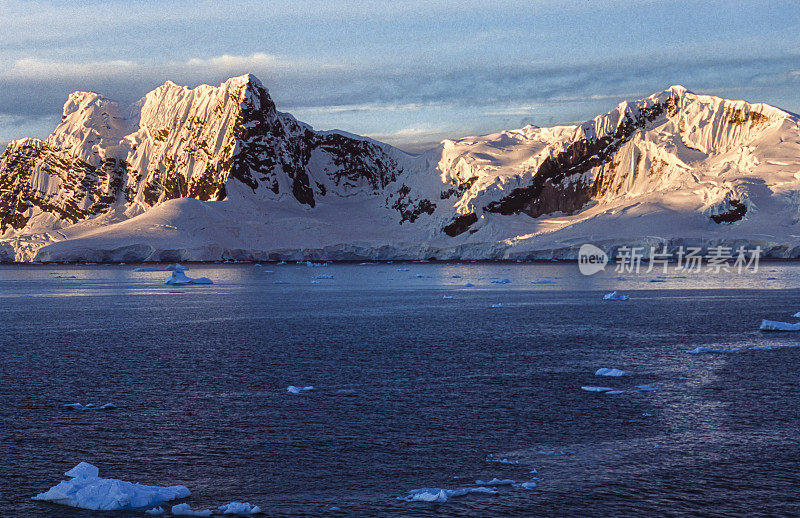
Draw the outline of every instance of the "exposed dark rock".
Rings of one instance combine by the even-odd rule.
[[[442,229],[448,236],[454,237],[463,233],[468,230],[470,226],[477,222],[478,218],[475,213],[466,213],[458,216],[449,224]]]
[[[727,211],[718,214],[710,215],[711,219],[716,223],[732,223],[741,220],[745,215],[747,211],[746,205],[740,201],[732,198],[729,202],[731,208]]]

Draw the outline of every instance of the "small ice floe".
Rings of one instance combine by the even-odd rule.
[[[643,418],[644,417],[652,417],[653,415],[653,414],[645,412],[641,414]]]
[[[605,392],[614,391],[615,389],[610,387],[596,386],[580,386],[581,390],[592,392]]]
[[[314,279],[334,279],[334,275],[326,274],[320,274],[316,276],[315,275]]]
[[[179,265],[175,265],[176,268],[172,272],[171,276],[165,280],[164,284],[171,285],[180,285],[203,284],[214,284],[211,280],[205,277],[195,278],[191,278],[186,275],[183,268]]]
[[[606,395],[616,395],[621,394],[625,392],[624,390],[613,390],[611,391],[607,391],[603,393]]]
[[[115,479],[100,478],[98,468],[86,462],[82,462],[64,474],[72,480],[65,480],[32,498],[38,501],[45,501],[68,506],[93,510],[121,510],[147,508],[158,506],[168,501],[188,497],[191,492],[184,486],[180,485],[165,487],[144,485]]]
[[[190,516],[207,517],[212,515],[211,510],[192,510],[188,503],[184,503],[173,506],[171,510],[172,515],[177,516]]]
[[[795,332],[800,331],[800,322],[794,324],[785,322],[777,321],[773,321],[764,319],[761,323],[760,328],[761,331],[789,332]]]
[[[546,279],[536,279],[529,282],[532,284],[556,284],[556,280]]]
[[[165,512],[164,508],[159,506],[145,511],[145,514],[150,515],[164,515],[166,511]]]
[[[328,510],[330,512],[341,512],[341,508],[340,508],[336,506],[331,506],[333,507],[329,507]]]
[[[73,410],[81,411],[94,409],[107,410],[117,408],[113,403],[107,403],[99,407],[92,403],[90,403],[83,405],[77,402],[76,403],[66,404],[64,406]]]
[[[423,274],[416,274],[415,277],[418,278],[427,278],[429,277]]]
[[[306,261],[306,263],[305,263],[307,267],[327,267],[328,265],[328,263],[315,263],[310,261]]]
[[[506,284],[511,283],[511,280],[507,278],[503,278],[503,279],[494,280],[490,281],[491,283],[496,284]]]
[[[453,299],[453,296],[451,295],[444,295],[443,298],[444,299],[446,300]]]
[[[658,390],[658,388],[651,385],[638,385],[634,387],[640,391],[649,392],[653,392]]]
[[[603,300],[620,301],[624,301],[629,299],[629,295],[618,294],[617,290],[612,292],[607,294],[603,296]]]
[[[480,480],[476,480],[474,484],[481,486],[495,486],[512,485],[516,483],[513,479],[503,479],[493,478],[487,481]]]
[[[287,387],[287,393],[294,394],[298,394],[308,392],[314,390],[314,386],[293,386],[291,385]]]
[[[408,268],[397,268],[397,271],[402,272],[406,271],[410,271],[410,269]]]
[[[686,352],[689,354],[698,354],[711,353],[721,351],[725,351],[720,349],[715,349],[707,347],[700,346]]]
[[[500,308],[504,307],[502,303],[496,303],[491,305],[491,308]]]
[[[406,496],[398,497],[398,499],[410,502],[414,501],[443,503],[447,502],[450,498],[462,496],[475,493],[482,494],[491,494],[493,495],[499,492],[495,489],[484,487],[471,487],[469,488],[450,489],[434,488],[423,488],[410,490]]]
[[[535,482],[530,481],[530,482],[517,483],[512,485],[512,487],[522,489],[533,489],[537,487],[537,483]]]
[[[599,368],[595,373],[596,376],[602,376],[617,377],[628,376],[628,373],[622,370],[615,368]]]
[[[311,283],[314,284],[321,284],[321,281],[319,280],[312,280]]]
[[[800,312],[798,312],[794,314],[791,316],[795,318],[800,318]]]
[[[232,502],[218,507],[218,511],[226,515],[252,515],[261,513],[261,509],[257,506],[248,503],[236,502]]]
[[[468,282],[463,286],[466,287],[474,287],[474,284]]]
[[[462,278],[461,277],[461,276],[456,274],[455,274],[450,277],[456,279]]]
[[[786,345],[766,346],[747,346],[735,348],[720,348],[698,347],[686,352],[689,354],[724,353],[733,353],[753,351],[764,351],[800,347],[800,344],[790,344]]]

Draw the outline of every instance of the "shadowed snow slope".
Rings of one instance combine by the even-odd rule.
[[[128,107],[92,93],[75,92],[65,104],[62,122],[46,140],[23,139],[12,142],[0,158],[0,260],[93,260],[97,261],[267,259],[574,258],[579,245],[590,240],[610,250],[621,245],[761,246],[769,257],[799,257],[798,203],[800,199],[800,117],[774,107],[695,94],[677,85],[638,101],[623,102],[609,112],[581,124],[546,128],[530,127],[450,141],[416,157],[382,143],[337,131],[319,132],[276,109],[266,89],[252,74],[233,78],[217,87],[205,85],[190,89],[167,82]]]

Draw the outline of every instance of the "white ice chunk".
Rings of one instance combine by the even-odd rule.
[[[197,516],[204,517],[211,516],[211,510],[202,510],[198,511],[192,510],[188,503],[182,503],[172,507],[171,513],[176,516]]]
[[[604,294],[603,300],[620,301],[624,301],[629,299],[629,296],[627,295],[618,294],[617,291],[614,291],[605,295]]]
[[[686,352],[689,354],[699,354],[716,352],[716,350],[715,349],[701,346],[693,349],[689,351]]]
[[[515,484],[514,483],[512,487],[516,488],[525,489],[533,489],[537,487],[537,483],[530,481],[532,482],[527,482]]]
[[[759,330],[766,331],[772,331],[793,332],[800,331],[800,322],[794,324],[785,322],[767,320],[763,319]]]
[[[624,393],[624,391],[622,390],[613,390],[611,391],[607,391],[603,393],[606,395],[616,395]]]
[[[76,410],[84,410],[85,408],[82,404],[75,402],[77,403],[66,404],[63,406]]]
[[[581,386],[581,389],[585,391],[594,392],[604,392],[613,391],[614,389],[610,387],[594,386]]]
[[[473,487],[469,488],[450,489],[432,488],[422,488],[409,491],[407,496],[403,497],[398,497],[398,499],[408,501],[436,502],[441,503],[447,502],[450,498],[467,495],[472,493],[493,494],[498,494],[497,490],[486,487]]]
[[[261,509],[257,506],[252,505],[248,503],[236,502],[232,502],[221,506],[217,508],[222,514],[233,515],[252,515],[261,513]]]
[[[629,374],[622,370],[615,368],[599,368],[595,373],[596,376],[604,376],[617,377],[626,376]]]
[[[315,275],[314,279],[334,279],[334,275],[326,274],[320,274],[316,276]]]
[[[397,271],[402,272],[406,271],[410,271],[410,269],[408,268],[397,268]]]
[[[480,480],[476,480],[475,484],[483,486],[493,486],[512,485],[516,483],[514,480],[508,479],[503,479],[493,478],[487,481]]]
[[[453,296],[449,295],[444,295],[443,298],[444,299],[446,300],[453,299]]]
[[[287,392],[291,394],[298,394],[310,391],[314,389],[314,387],[312,386],[291,386],[291,385],[287,387]]]
[[[106,403],[99,408],[102,409],[113,409],[118,407],[112,403]]]
[[[794,314],[791,316],[795,318],[800,318],[800,312],[798,312]]]
[[[464,287],[474,287],[474,284],[467,282],[469,283],[465,283]]]
[[[99,469],[95,466],[89,463],[83,461],[68,471],[64,473],[67,477],[76,478],[95,478],[99,477]]]
[[[491,305],[491,308],[500,308],[504,307],[502,303],[496,303]]]
[[[44,501],[75,507],[94,510],[118,510],[148,508],[156,506],[171,500],[188,497],[191,492],[184,486],[180,485],[165,487],[146,485],[113,479],[107,479],[99,477],[99,469],[88,463],[82,462],[66,473],[72,480],[65,480],[32,498],[33,500]]]
[[[159,506],[145,511],[145,514],[152,515],[161,515],[165,514],[165,512],[164,508]]]
[[[191,278],[187,276],[181,268],[181,270],[175,269],[169,278],[165,280],[165,284],[170,285],[178,285],[201,284],[214,284],[211,280],[205,277],[195,278]]]

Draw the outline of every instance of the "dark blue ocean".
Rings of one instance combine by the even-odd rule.
[[[38,517],[145,516],[142,512],[92,512],[30,500],[64,478],[61,474],[83,460],[98,466],[102,476],[148,484],[188,486],[192,508],[205,510],[236,500],[259,505],[267,516],[649,516],[800,516],[800,346],[800,333],[765,333],[758,330],[761,318],[797,322],[790,316],[800,310],[800,265],[764,262],[758,274],[630,275],[621,281],[613,271],[584,278],[574,264],[384,263],[315,265],[192,264],[186,274],[212,278],[214,285],[175,287],[162,284],[170,272],[134,272],[135,265],[4,265],[0,274],[0,516]],[[537,483],[532,489],[501,485],[495,494],[467,494],[439,504],[398,499],[419,488],[466,489],[491,478]],[[74,402],[117,405],[115,409],[76,411],[63,406]],[[622,369],[631,375],[617,378],[594,375],[602,367]],[[601,300],[612,289],[631,296],[624,303]],[[314,391],[292,395],[287,386],[314,385]],[[582,390],[582,385],[614,388],[615,394]]]

